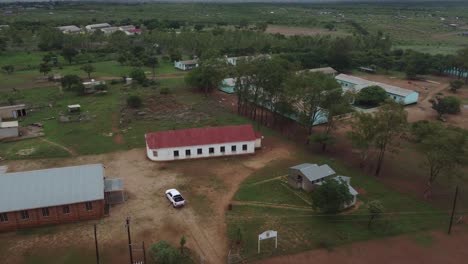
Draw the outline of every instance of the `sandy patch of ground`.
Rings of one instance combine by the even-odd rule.
[[[338,31],[330,31],[326,29],[317,28],[295,27],[286,26],[272,25],[268,25],[267,29],[265,31],[266,33],[277,34],[281,34],[287,36],[301,35],[305,36],[328,35],[342,36],[349,35],[349,34],[344,32]]]
[[[225,211],[240,183],[256,169],[260,168],[272,160],[289,157],[290,145],[272,145],[268,145],[256,154],[247,156],[162,163],[152,162],[146,159],[144,148],[108,154],[76,157],[72,159],[60,159],[17,161],[8,162],[9,171],[17,171],[95,163],[103,163],[106,169],[106,177],[123,179],[129,199],[125,204],[114,206],[110,211],[110,216],[97,221],[89,221],[57,226],[55,230],[49,234],[20,235],[13,232],[0,234],[0,241],[8,241],[5,254],[11,256],[2,263],[21,263],[21,258],[26,252],[41,250],[43,245],[50,249],[58,250],[71,247],[84,249],[92,252],[93,248],[92,224],[97,223],[100,246],[104,249],[104,253],[114,255],[112,263],[128,263],[128,255],[126,249],[126,234],[124,226],[126,216],[131,217],[132,236],[135,243],[143,241],[148,245],[163,239],[170,241],[177,245],[181,236],[185,235],[187,239],[187,246],[205,259],[206,263],[221,263],[225,261],[228,246],[224,217]],[[174,187],[180,189],[187,200],[187,206],[179,210],[171,207],[164,196],[164,190]]]
[[[361,263],[371,263],[392,264],[396,263],[405,264],[423,263],[428,264],[438,264],[442,263],[451,264],[455,264],[464,263],[468,257],[468,253],[465,249],[465,245],[468,238],[468,232],[462,228],[459,228],[449,236],[444,233],[438,232],[430,233],[427,238],[422,238],[427,241],[418,242],[416,237],[409,235],[402,236],[381,240],[355,243],[328,251],[324,249],[309,251],[294,255],[282,256],[257,262],[259,264],[284,264],[288,263],[301,264],[311,263],[311,259],[315,263],[338,263],[342,264]]]

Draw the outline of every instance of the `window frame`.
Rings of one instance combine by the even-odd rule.
[[[42,217],[48,217],[50,216],[50,212],[48,207],[43,207],[45,208],[41,208]]]
[[[243,144],[242,146],[242,150],[244,151],[248,151],[248,145],[247,144]]]
[[[215,152],[215,148],[214,147],[210,147],[209,150],[209,154],[214,154]]]
[[[156,150],[151,151],[153,152],[153,156],[155,157],[158,157],[158,151]]]
[[[186,149],[185,152],[186,157],[187,156],[191,156],[191,149]]]
[[[202,148],[198,148],[197,151],[197,155],[203,155],[203,149]]]
[[[63,214],[70,214],[70,206],[68,205],[64,205],[63,207],[62,205],[62,210]]]
[[[221,153],[225,153],[226,151],[225,150],[225,146],[220,146],[220,151]]]
[[[237,145],[231,145],[231,152],[237,152]]]
[[[85,202],[85,208],[87,212],[88,210],[88,212],[93,210],[93,207],[92,202]]]
[[[0,213],[0,223],[8,222],[9,221],[8,216],[9,215],[5,212],[6,213]]]
[[[21,212],[20,210],[21,220],[29,220],[29,214],[28,210],[22,210]]]
[[[180,157],[180,155],[179,150],[174,150],[173,152],[173,156],[176,158]]]

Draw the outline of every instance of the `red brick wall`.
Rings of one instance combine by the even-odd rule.
[[[21,219],[21,211],[9,212],[7,214],[8,218],[8,222],[0,222],[0,231],[9,231],[23,228],[27,228],[40,226],[70,222],[74,222],[84,220],[98,219],[104,216],[104,200],[99,200],[95,201],[92,201],[92,210],[87,212],[85,203],[72,204],[68,205],[70,209],[68,215],[63,212],[63,206],[48,207],[49,211],[49,216],[42,216],[42,208],[27,210],[30,218],[25,220]]]

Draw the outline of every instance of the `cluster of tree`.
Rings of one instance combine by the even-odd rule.
[[[446,127],[437,122],[424,120],[412,124],[411,129],[411,138],[418,146],[425,158],[425,165],[428,169],[427,189],[425,191],[425,196],[430,196],[432,184],[441,176],[450,177],[459,175],[460,167],[468,162],[468,131],[455,127]]]
[[[445,114],[456,114],[460,112],[461,102],[457,97],[451,96],[436,96],[436,97],[430,100],[433,109],[437,111],[439,120],[443,120]]]
[[[346,204],[348,204],[354,199],[350,192],[347,183],[343,181],[334,179],[325,179],[320,186],[317,187],[312,193],[313,208],[321,210],[321,212],[333,214],[338,212],[344,208]]]
[[[377,151],[377,163],[375,172],[375,176],[379,174],[383,163],[386,151],[399,141],[397,140],[404,135],[407,127],[407,114],[401,105],[392,101],[388,101],[382,105],[376,113],[355,112],[354,116],[348,136],[352,142],[354,148],[358,149],[360,153],[361,167],[363,167],[368,159],[372,149],[375,148]]]
[[[370,86],[360,90],[357,94],[355,100],[355,104],[367,107],[375,107],[379,105],[385,101],[388,98],[387,93],[384,89],[379,86]]]

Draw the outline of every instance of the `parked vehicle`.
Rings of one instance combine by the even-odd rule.
[[[180,192],[175,189],[168,189],[170,190],[166,190],[166,195],[167,199],[171,202],[174,208],[183,206],[185,205],[185,201]]]

